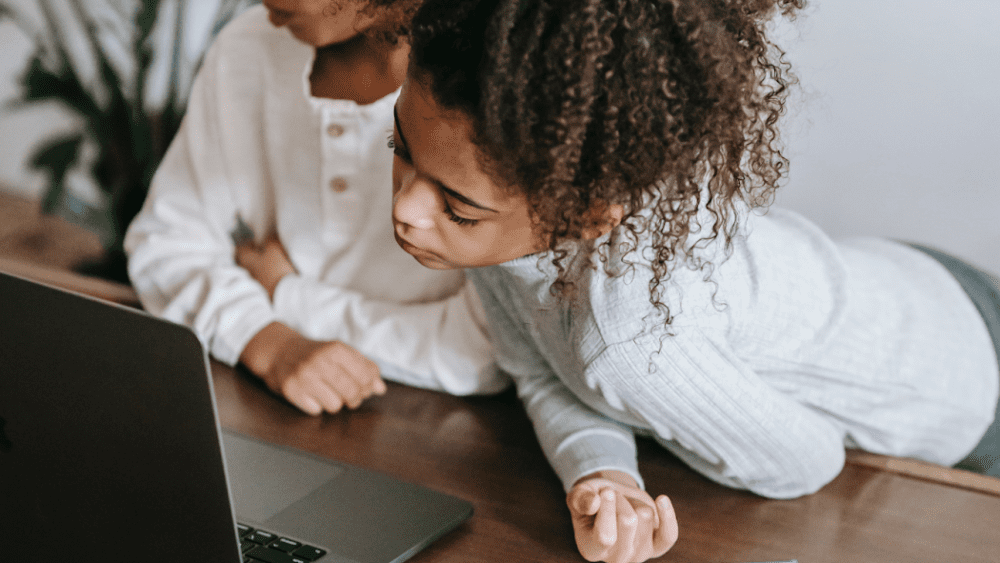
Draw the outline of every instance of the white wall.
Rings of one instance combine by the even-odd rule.
[[[39,197],[44,187],[44,176],[26,171],[24,164],[39,143],[51,137],[78,129],[81,124],[77,117],[57,103],[47,103],[15,111],[3,106],[20,96],[18,81],[35,47],[22,30],[8,19],[0,22],[0,147],[0,186],[29,197]],[[156,53],[147,84],[146,99],[150,107],[161,105],[166,95],[169,73],[170,50],[173,46],[175,13],[178,3],[184,3],[184,38],[180,71],[181,86],[187,89],[194,70],[211,36],[211,29],[221,7],[232,5],[232,0],[162,0],[156,28],[151,38]],[[51,4],[68,30],[74,49],[71,50],[84,81],[97,80],[96,66],[79,28],[65,23],[76,20],[67,3],[61,0],[51,0]],[[82,0],[83,8],[94,14],[105,14],[109,20],[115,20],[111,6],[135,10],[137,3],[133,0]],[[87,173],[69,174],[67,181],[74,194],[92,201],[100,197],[99,192],[90,182]],[[43,22],[37,0],[5,0],[20,8],[35,25]],[[134,66],[130,57],[122,50],[113,50],[109,53],[116,59],[124,76],[129,76]],[[131,31],[129,20],[122,20],[120,29],[114,28],[124,36]],[[242,9],[253,0],[237,0],[236,10]]]
[[[779,194],[777,203],[800,211],[835,236],[870,234],[896,237],[935,245],[1000,273],[1000,188],[994,168],[1000,160],[1000,2],[993,0],[930,1],[814,0],[797,22],[779,24],[777,35],[797,70],[802,85],[793,100],[785,138],[792,164],[789,182]],[[28,177],[20,167],[25,154],[34,143],[52,130],[68,126],[51,107],[31,115],[0,119],[0,181],[33,195],[42,188],[38,178]],[[12,71],[22,66],[30,46],[7,25],[0,26],[0,100],[14,95]]]
[[[73,129],[74,122],[70,114],[53,105],[49,105],[26,111],[9,112],[0,105],[0,170],[0,187],[6,187],[24,195],[35,196],[41,193],[43,177],[29,174],[23,169],[23,163],[38,142],[61,131]],[[0,44],[3,48],[0,52],[0,104],[8,104],[19,95],[18,77],[32,51],[32,44],[10,21],[0,22]]]
[[[928,1],[813,0],[804,17],[792,23],[779,25],[779,43],[785,47],[801,81],[785,130],[791,166],[789,182],[778,195],[779,204],[801,211],[834,236],[869,234],[895,237],[937,246],[1000,273],[1000,184],[996,167],[1000,162],[1000,2],[985,0]]]

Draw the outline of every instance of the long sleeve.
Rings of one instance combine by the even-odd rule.
[[[546,457],[568,492],[579,479],[594,472],[604,470],[619,470],[633,477],[641,489],[644,485],[638,467],[636,446],[633,432],[626,426],[600,414],[581,403],[565,385],[554,375],[530,377],[515,377],[518,394],[524,405]]]
[[[702,273],[685,269],[673,272],[673,285],[664,298],[677,316],[668,327],[649,302],[649,270],[639,269],[634,277],[607,278],[596,273],[589,287],[589,311],[600,343],[598,348],[582,338],[579,352],[587,361],[582,380],[598,392],[588,395],[588,388],[576,392],[612,416],[648,430],[664,446],[704,476],[722,484],[772,498],[791,498],[815,492],[842,471],[846,429],[835,419],[795,393],[794,384],[778,383],[777,378],[786,371],[819,373],[822,367],[810,364],[812,357],[821,357],[823,343],[839,333],[845,319],[838,312],[840,270],[834,264],[827,273],[811,282],[814,293],[808,308],[788,315],[783,332],[774,332],[774,340],[765,339],[750,361],[745,353],[751,341],[743,331],[762,332],[753,324],[761,316],[743,315],[744,309],[764,304],[746,290],[760,275],[751,267],[715,272],[722,291],[701,280]],[[770,312],[782,315],[781,307],[791,306],[787,293],[770,307]],[[727,263],[728,267],[738,266],[742,247],[737,243],[736,257]],[[788,353],[777,365],[763,359]]]
[[[581,477],[600,470],[614,469],[629,473],[642,488],[643,480],[638,470],[636,446],[633,433],[628,427],[587,407],[561,382],[536,346],[529,329],[511,317],[505,306],[511,306],[510,295],[504,288],[495,286],[484,272],[473,270],[470,274],[480,293],[490,324],[499,367],[513,377],[519,396],[534,427],[544,453],[567,491]],[[507,294],[499,297],[495,291]]]
[[[274,305],[280,319],[309,338],[347,342],[379,364],[383,377],[405,384],[462,395],[499,392],[510,384],[510,379],[497,369],[480,300],[473,287],[467,283],[455,294],[444,299],[420,303],[404,304],[367,299],[357,292],[294,276],[287,276],[279,283],[274,296]]]
[[[661,339],[662,331],[647,333],[611,346],[588,368],[588,375],[600,381],[599,385],[613,387],[632,413],[653,431],[659,442],[693,468],[712,480],[733,488],[745,489],[769,498],[791,498],[814,492],[838,475],[844,463],[843,431],[826,415],[798,402],[765,382],[717,338],[696,329],[689,329]]]
[[[650,435],[695,470],[718,483],[773,498],[791,498],[815,492],[840,474],[848,447],[948,464],[966,455],[992,420],[997,394],[997,359],[981,317],[954,277],[937,262],[910,247],[889,241],[860,239],[835,243],[799,215],[772,208],[767,216],[750,215],[727,251],[720,240],[697,251],[714,265],[710,273],[678,263],[651,303],[652,268],[611,243],[606,265],[579,270],[574,300],[557,300],[550,289],[557,274],[549,253],[521,258],[474,273],[477,286],[495,293],[487,308],[496,332],[520,337],[497,337],[501,367],[529,349],[533,364],[547,369],[512,371],[546,453],[567,486],[613,450],[612,429],[600,426],[603,417],[639,434]],[[608,467],[629,472],[635,462],[623,456]]]
[[[254,170],[233,170],[227,158],[227,135],[240,132],[226,131],[223,127],[227,101],[218,98],[218,49],[209,52],[193,88],[186,116],[155,176],[145,205],[128,230],[124,245],[129,256],[129,274],[144,307],[153,314],[190,326],[198,335],[214,357],[227,364],[234,364],[248,341],[265,326],[276,319],[265,290],[234,262],[234,246],[227,233],[234,227],[239,206],[232,193],[244,186],[249,197],[251,191],[259,191],[260,181],[242,184],[241,179],[252,176]],[[261,221],[265,214],[263,209],[256,214],[256,229],[265,228]]]
[[[791,498],[814,492],[840,473],[844,460],[843,431],[822,414],[770,386],[733,353],[698,331],[661,338],[662,331],[638,335],[618,343],[598,346],[600,350],[576,377],[558,378],[516,323],[488,306],[497,336],[499,362],[513,375],[520,395],[547,457],[567,490],[582,476],[604,468],[627,472],[643,484],[637,467],[633,428],[643,429],[696,470],[716,482],[772,498]],[[589,356],[584,337],[583,356]]]
[[[391,152],[386,146],[395,94],[368,105],[311,97],[307,78],[315,51],[268,23],[265,9],[253,7],[224,29],[209,52],[195,83],[184,123],[157,172],[145,205],[126,236],[131,279],[148,311],[192,327],[216,359],[234,364],[248,341],[267,324],[278,320],[314,339],[343,341],[376,362],[389,380],[462,394],[496,392],[510,383],[496,368],[478,297],[464,282],[463,273],[425,269],[396,245],[391,230]],[[274,300],[236,263],[230,233],[239,214],[259,236],[278,236],[298,274],[286,277],[275,290]]]

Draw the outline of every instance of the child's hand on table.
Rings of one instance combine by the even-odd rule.
[[[589,561],[605,561],[609,563],[627,563],[640,562],[662,555],[672,547],[678,536],[678,526],[672,505],[666,495],[661,495],[654,501],[650,495],[638,488],[634,480],[625,473],[617,471],[602,471],[587,476],[577,481],[567,496],[567,503],[570,509],[577,546],[582,556]]]
[[[271,389],[308,414],[318,415],[324,412],[335,413],[345,406],[354,409],[373,394],[384,395],[386,388],[376,364],[351,347],[338,341],[318,341],[306,338],[290,327],[276,322],[267,326],[250,340],[240,357],[240,361],[261,378]]]
[[[345,406],[352,409],[372,395],[385,393],[386,389],[376,364],[351,347],[339,341],[319,341],[306,338],[288,326],[276,322],[267,326],[250,340],[240,357],[240,361],[263,380],[271,389],[308,414],[317,415],[323,412],[335,413]],[[236,263],[250,273],[265,289],[272,299],[277,285],[284,276],[296,272],[280,242],[273,237],[258,245],[245,233],[239,238],[234,234],[236,245]]]

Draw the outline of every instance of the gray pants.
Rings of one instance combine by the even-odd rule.
[[[937,260],[953,274],[970,297],[984,320],[996,350],[1000,360],[1000,280],[995,276],[978,269],[959,259],[937,250],[916,244],[907,243],[912,247],[924,252]],[[978,444],[968,456],[956,465],[956,467],[1000,478],[1000,404],[998,404],[995,419]],[[998,366],[998,377],[1000,377],[1000,366]]]

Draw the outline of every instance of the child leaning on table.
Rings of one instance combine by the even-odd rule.
[[[381,377],[460,394],[498,391],[509,382],[495,369],[479,298],[460,272],[433,272],[420,267],[398,248],[387,228],[391,214],[391,151],[386,143],[392,129],[392,110],[406,67],[408,45],[396,39],[418,3],[412,0],[359,2],[344,0],[265,0],[264,5],[251,8],[227,26],[209,51],[195,83],[184,122],[154,178],[147,201],[126,235],[130,277],[147,311],[193,327],[215,358],[230,365],[240,361],[301,410],[313,414],[355,407],[366,397],[386,390]],[[233,239],[250,232],[259,236],[235,249]]]
[[[970,455],[994,418],[1000,382],[996,351],[997,294],[986,275],[946,256],[892,241],[869,238],[834,242],[804,218],[778,208],[763,211],[787,166],[775,140],[789,73],[763,27],[777,10],[792,16],[801,0],[427,0],[413,21],[411,64],[396,107],[393,221],[397,242],[418,261],[433,269],[466,268],[486,307],[500,368],[512,375],[541,445],[564,485],[579,550],[588,560],[639,561],[665,553],[677,538],[677,522],[669,499],[644,493],[633,434],[649,435],[697,471],[718,483],[778,499],[813,493],[841,472],[846,446],[951,465]],[[976,453],[968,462],[987,461]]]

